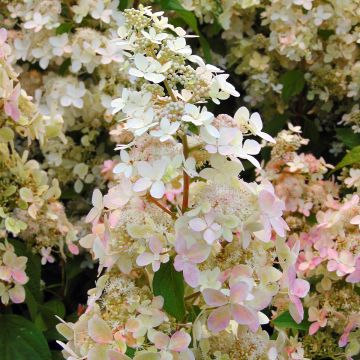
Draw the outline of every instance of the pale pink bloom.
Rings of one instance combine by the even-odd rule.
[[[309,314],[308,321],[313,322],[311,325],[309,329],[309,334],[312,335],[316,333],[319,329],[321,326],[321,328],[326,326],[327,322],[327,311],[324,309],[320,309],[320,310],[314,307],[310,307],[309,310]]]
[[[304,310],[300,298],[304,298],[310,290],[310,284],[305,280],[296,278],[296,272],[294,266],[290,266],[287,271],[286,274],[287,277],[286,280],[288,287],[288,293],[291,303],[289,307],[289,311],[294,320],[299,323],[303,320],[304,314]]]
[[[210,253],[211,248],[207,244],[203,244],[197,243],[192,245],[188,250],[186,246],[186,241],[183,239],[177,239],[175,243],[175,249],[177,254],[174,260],[174,268],[178,271],[183,271],[183,275],[185,280],[191,287],[195,288],[199,283],[200,271],[196,265],[205,261],[208,257]]]
[[[6,43],[7,37],[7,30],[4,28],[0,28],[0,59],[3,59],[11,53],[11,49],[9,45]]]
[[[351,332],[355,327],[359,325],[355,318],[353,319],[351,319],[345,328],[343,333],[340,338],[338,343],[340,347],[344,347],[348,343],[348,339]]]
[[[80,254],[79,253],[79,247],[73,243],[72,242],[68,242],[70,243],[67,243],[68,250],[69,250],[71,254],[76,255]]]
[[[206,242],[210,245],[221,237],[222,233],[222,229],[221,225],[215,222],[216,215],[214,211],[210,211],[205,214],[203,218],[194,218],[189,221],[189,226],[193,231],[198,232],[203,232],[203,237]]]
[[[124,177],[119,180],[118,184],[113,187],[109,189],[108,194],[104,195],[103,200],[104,205],[107,209],[114,210],[119,209],[125,206],[129,202],[133,195],[132,187],[133,185],[131,181]]]
[[[354,217],[350,220],[350,223],[354,225],[358,225],[360,230],[360,215],[358,215]]]
[[[89,320],[88,325],[88,333],[92,340],[99,344],[109,344],[111,343],[113,339],[113,335],[111,329],[107,323],[101,318],[97,315],[95,315]]]
[[[168,190],[168,189],[166,190],[165,195],[166,199],[171,202],[175,202],[174,201],[177,195],[179,195],[183,192],[183,188],[182,186],[179,188],[172,188]]]
[[[18,304],[24,302],[25,300],[26,295],[24,287],[20,285],[17,284],[9,290],[9,296],[12,302],[16,304]]]
[[[14,88],[10,90],[10,87],[12,87],[12,81],[9,81],[6,87],[7,87],[8,93],[4,100],[4,109],[5,113],[9,116],[15,121],[17,121],[20,117],[20,112],[18,106],[18,100],[20,95],[21,87],[20,89],[20,84],[17,84]]]
[[[276,197],[273,186],[267,182],[265,185],[264,189],[260,191],[259,196],[259,205],[261,213],[261,222],[264,228],[262,231],[255,232],[255,236],[262,241],[266,242],[270,241],[271,237],[271,229],[273,229],[280,237],[284,237],[286,232],[289,228],[285,221],[283,220],[282,216],[285,209],[284,202]]]
[[[131,332],[134,337],[137,338],[145,336],[148,331],[153,328],[157,327],[165,321],[168,320],[167,317],[163,311],[161,311],[164,303],[164,300],[162,296],[154,297],[152,301],[145,304],[142,304],[136,309],[139,314],[136,317],[128,319],[125,326],[126,331]]]
[[[191,336],[184,331],[177,331],[169,337],[169,336],[159,331],[153,330],[148,332],[148,337],[150,341],[152,341],[157,349],[161,350],[161,359],[173,359],[172,353],[179,353],[182,360],[196,360],[193,354],[188,348],[191,342]]]
[[[304,271],[311,270],[315,269],[323,260],[321,257],[317,256],[313,253],[311,249],[306,249],[305,251],[299,254],[298,261],[298,268],[300,271]]]
[[[212,307],[218,307],[211,312],[207,322],[209,330],[215,333],[217,333],[225,329],[229,324],[231,319],[234,319],[239,325],[248,325],[252,331],[256,331],[259,326],[259,319],[257,311],[250,307],[245,302],[253,299],[253,295],[250,293],[251,287],[247,282],[239,281],[238,282],[231,284],[229,291],[210,289],[205,289],[203,292],[203,296],[206,304]]]
[[[162,254],[162,253],[167,250],[163,248],[163,245],[161,241],[158,237],[154,236],[150,239],[149,243],[149,247],[151,251],[152,252],[145,252],[139,255],[136,260],[137,265],[141,266],[145,266],[151,264],[152,264],[152,268],[154,272],[158,271],[160,267],[161,263],[165,263],[169,261],[169,255],[167,254]]]
[[[15,252],[10,251],[6,251],[3,255],[2,262],[4,263],[0,267],[0,279],[8,282],[13,281],[16,283],[23,285],[29,280],[25,272],[25,267],[28,259],[24,256],[16,256]]]
[[[360,256],[358,256],[355,265],[355,269],[348,277],[347,275],[346,281],[350,283],[356,283],[360,282]]]
[[[104,205],[103,204],[103,199],[102,194],[99,189],[95,189],[92,196],[92,201],[93,207],[88,214],[84,222],[96,224],[99,220],[100,216],[101,216]]]
[[[330,260],[329,261],[327,265],[328,272],[336,271],[336,274],[340,277],[351,273],[355,271],[355,261],[356,261],[355,257],[351,252],[347,250],[342,250],[339,254],[336,250],[332,249],[328,249],[328,256]]]
[[[41,260],[41,264],[44,265],[47,263],[52,263],[56,260],[55,259],[51,254],[51,250],[52,251],[51,247],[46,247],[48,248],[42,247],[40,251],[41,256],[42,256]]]

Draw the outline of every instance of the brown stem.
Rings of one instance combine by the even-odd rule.
[[[168,214],[173,218],[176,219],[176,215],[170,210],[163,205],[150,195],[148,195],[147,198],[149,201],[153,203],[161,209]]]
[[[194,293],[189,295],[184,298],[185,301],[190,300],[194,298],[196,299],[201,293],[202,292],[198,291]]]
[[[189,196],[190,178],[184,169],[183,174],[183,189],[184,187],[183,194],[182,209],[182,213],[183,213],[188,209],[189,205]],[[186,134],[184,134],[182,139],[183,149],[183,153],[186,160],[187,158],[189,153],[189,149]]]
[[[137,9],[140,3],[140,1],[138,0],[134,0],[133,7],[133,8]]]

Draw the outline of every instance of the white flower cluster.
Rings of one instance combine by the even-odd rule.
[[[105,275],[98,280],[97,287],[90,291],[87,310],[77,323],[60,324],[59,329],[69,342],[62,344],[66,359],[127,359],[131,349],[135,354],[134,359],[195,359],[208,341],[224,332],[231,332],[236,339],[244,330],[256,333],[263,344],[256,349],[264,358],[275,359],[284,351],[267,337],[262,335],[261,325],[270,321],[263,311],[279,291],[288,299],[289,310],[296,321],[301,322],[304,315],[301,300],[309,291],[309,282],[296,278],[295,267],[299,243],[291,248],[283,241],[288,227],[282,217],[285,206],[276,196],[270,182],[248,183],[238,177],[246,160],[260,167],[256,157],[262,147],[253,136],[274,142],[273,138],[262,131],[263,124],[259,113],[250,114],[244,106],[232,116],[222,114],[217,116],[208,110],[208,103],[240,95],[227,80],[228,75],[194,55],[186,42],[186,33],[180,28],[173,27],[162,13],[152,13],[149,7],[124,10],[125,24],[119,27],[114,46],[126,47],[132,87],[123,89],[121,96],[112,100],[112,113],[117,114],[123,131],[132,134],[132,141],[118,144],[121,160],[113,168],[114,175],[108,193],[103,196],[97,188],[92,195],[93,207],[85,220],[92,225],[92,233],[82,238],[79,243],[89,250],[99,262],[99,272],[105,269]],[[186,297],[181,293],[178,298],[181,315],[162,284],[160,291],[157,283],[159,276],[162,282],[167,275],[172,279],[168,286],[185,286]],[[186,316],[188,309],[199,309],[192,320]],[[273,263],[276,255],[280,262],[281,269]],[[230,355],[229,349],[219,355]],[[177,278],[180,284],[171,283]],[[78,337],[79,328],[84,330]]]

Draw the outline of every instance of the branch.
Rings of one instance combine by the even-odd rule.
[[[189,196],[190,178],[188,174],[187,174],[185,170],[183,170],[183,189],[184,187],[183,194],[182,209],[182,213],[183,213],[188,209],[189,205]],[[186,134],[184,134],[182,138],[183,150],[184,158],[187,159],[189,153],[189,149]]]
[[[171,211],[171,210],[167,208],[150,195],[148,195],[147,198],[149,202],[151,202],[157,206],[172,217],[174,219],[176,219],[176,214]]]

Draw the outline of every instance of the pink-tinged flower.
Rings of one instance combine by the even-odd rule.
[[[18,106],[18,100],[20,95],[21,87],[20,89],[20,84],[17,84],[12,90],[12,81],[8,80],[7,88],[8,92],[7,96],[5,96],[4,101],[4,109],[5,113],[9,116],[15,121],[17,121],[20,117],[20,112]]]
[[[302,271],[302,272],[315,269],[323,260],[320,256],[316,256],[312,251],[311,249],[306,249],[305,251],[300,253],[298,259],[298,270]]]
[[[259,319],[257,311],[250,307],[245,302],[253,299],[253,296],[250,292],[251,288],[248,283],[241,281],[229,285],[231,290],[225,290],[205,289],[203,292],[203,296],[206,304],[212,307],[218,307],[211,312],[207,322],[209,330],[215,333],[217,333],[223,330],[228,326],[231,319],[234,319],[239,325],[248,325],[252,331],[256,331],[259,326]]]
[[[92,196],[92,201],[93,207],[88,214],[85,220],[88,223],[92,222],[91,223],[95,224],[98,222],[102,212],[104,206],[103,203],[103,199],[102,194],[99,189],[95,189]]]
[[[164,312],[161,310],[164,304],[164,300],[162,296],[157,296],[150,302],[148,301],[144,304],[142,304],[136,309],[139,314],[136,317],[128,319],[125,326],[126,331],[130,332],[134,338],[144,337],[148,331],[158,326],[168,319]]]
[[[200,270],[198,269],[196,265],[205,261],[208,257],[211,249],[208,245],[204,244],[197,243],[193,245],[188,249],[187,249],[185,240],[180,238],[176,240],[175,245],[175,249],[177,254],[174,260],[174,268],[178,271],[183,271],[183,275],[185,280],[190,286],[194,288],[199,285]]]
[[[41,264],[44,265],[47,263],[52,263],[56,260],[55,259],[51,254],[51,250],[52,251],[51,247],[46,247],[48,248],[42,247],[40,251],[41,256],[42,256],[41,260]]]
[[[162,254],[166,249],[163,248],[163,245],[161,241],[158,237],[154,236],[149,240],[149,247],[151,251],[152,252],[145,252],[139,255],[136,260],[137,265],[141,266],[145,266],[151,264],[152,264],[152,268],[154,272],[158,271],[160,267],[161,263],[165,263],[169,261],[169,255],[167,254]]]
[[[5,28],[1,28],[0,31],[0,59],[4,59],[6,57],[11,53],[11,49],[9,45],[6,43],[7,37],[7,31]]]
[[[309,334],[312,335],[316,333],[319,329],[320,328],[325,327],[327,323],[327,311],[324,309],[320,309],[320,310],[314,307],[310,307],[309,310],[309,314],[308,321],[313,322],[311,325],[309,329]]]
[[[359,325],[359,319],[353,318],[352,318],[347,325],[344,330],[344,331],[339,340],[339,347],[344,347],[348,343],[348,339],[350,334],[353,329]]]
[[[189,221],[189,226],[193,231],[198,232],[203,232],[203,237],[206,242],[210,245],[221,237],[222,231],[221,225],[215,222],[216,215],[214,211],[210,211],[205,214],[203,218],[194,218]]]
[[[358,256],[355,265],[355,269],[348,277],[347,275],[346,281],[350,283],[356,283],[360,282],[360,256]]]
[[[113,178],[113,169],[115,165],[115,162],[112,160],[105,160],[101,168],[101,173],[103,177],[107,180],[109,180]]]
[[[108,324],[102,319],[97,315],[95,315],[90,319],[88,323],[88,331],[89,335],[96,343],[103,344],[109,344],[111,343],[113,339],[113,335],[111,330]]]
[[[178,195],[182,194],[183,190],[183,188],[182,186],[178,188],[174,188],[166,189],[165,195],[166,199],[170,202],[174,202],[177,195]]]
[[[28,259],[24,256],[16,256],[15,252],[10,251],[6,251],[3,255],[2,262],[4,263],[0,267],[0,279],[8,282],[13,281],[16,283],[23,285],[29,280],[25,272],[25,267]]]
[[[327,268],[329,272],[336,271],[337,276],[341,277],[345,275],[350,274],[355,271],[355,264],[356,260],[354,255],[349,251],[347,250],[342,250],[339,255],[337,251],[332,249],[328,249],[328,256],[330,260],[329,261],[327,265]]]
[[[266,242],[270,241],[271,237],[271,228],[281,237],[285,237],[285,231],[290,229],[282,217],[285,207],[284,202],[276,197],[273,186],[266,181],[264,189],[261,190],[259,194],[259,203],[261,214],[261,218],[264,229],[255,233],[255,236],[262,241]]]
[[[358,215],[354,217],[350,220],[350,223],[354,225],[358,225],[360,230],[360,215]]]
[[[300,298],[304,298],[308,293],[310,288],[310,284],[305,280],[296,278],[296,272],[294,266],[290,266],[287,271],[287,276],[286,280],[288,287],[288,292],[291,303],[289,307],[289,311],[294,320],[299,323],[303,320],[304,314],[304,310]]]
[[[122,177],[118,184],[113,187],[109,189],[108,194],[104,195],[103,201],[106,208],[112,210],[120,209],[127,204],[133,195],[132,187],[132,183],[128,178]]]
[[[72,242],[68,242],[70,243],[67,243],[68,250],[69,250],[71,254],[76,255],[80,254],[79,253],[79,247],[73,243]]]
[[[148,332],[148,337],[150,341],[154,343],[155,347],[161,351],[161,359],[173,359],[173,353],[179,353],[181,360],[195,360],[193,353],[188,348],[191,342],[191,336],[184,331],[177,331],[169,337],[169,336],[159,331],[153,330]]]

